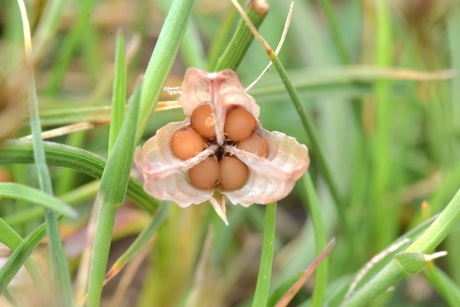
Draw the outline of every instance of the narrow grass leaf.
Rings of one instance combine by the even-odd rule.
[[[154,50],[152,54],[144,76],[141,97],[140,114],[137,138],[139,140],[156,106],[159,97],[163,89],[177,54],[182,37],[186,29],[193,5],[195,0],[173,0]]]
[[[311,216],[315,234],[316,253],[318,258],[327,244],[326,231],[321,213],[319,201],[310,174],[307,173],[304,177],[304,185],[308,200],[308,206]],[[312,300],[312,306],[325,306],[325,295],[327,283],[328,269],[328,260],[324,259],[316,270],[316,276]]]
[[[243,59],[249,47],[254,39],[254,37],[247,25],[244,19],[241,19],[233,36],[224,52],[218,59],[216,65],[210,66],[211,71],[217,71],[229,68],[233,70],[236,70]],[[268,2],[262,1],[251,1],[250,5],[246,12],[246,13],[256,28],[258,28],[262,23],[269,10]]]
[[[396,206],[390,206],[386,201],[385,195],[387,194],[391,176],[390,143],[391,141],[390,128],[392,117],[392,107],[390,93],[390,83],[386,80],[379,80],[375,82],[375,132],[372,139],[373,153],[373,158],[372,163],[374,170],[373,178],[375,182],[373,186],[372,196],[374,225],[374,233],[376,248],[380,250],[389,244],[396,235],[395,233],[397,226]],[[390,6],[386,0],[377,0],[376,5],[375,61],[377,65],[383,67],[391,65],[392,52],[391,51],[391,29]]]
[[[46,160],[43,142],[41,135],[41,128],[34,72],[33,53],[31,36],[26,8],[24,1],[18,0],[18,4],[21,16],[24,39],[24,46],[26,58],[27,78],[27,86],[29,101],[30,122],[33,138],[33,148],[34,160],[37,171],[39,185],[41,190],[50,195],[53,195],[53,189],[50,175]],[[60,236],[57,218],[54,212],[49,209],[45,209],[45,221],[47,232],[49,239],[49,249],[50,253],[53,257],[50,262],[54,289],[57,294],[57,302],[64,306],[71,306],[73,303],[73,295],[69,269]]]
[[[230,4],[220,24],[220,27],[215,37],[212,41],[209,50],[207,58],[208,63],[207,67],[211,67],[212,68],[216,67],[217,62],[219,57],[225,50],[230,40],[234,24],[238,16],[237,10]]]
[[[88,306],[99,306],[102,290],[104,277],[107,264],[117,206],[124,201],[129,179],[130,172],[136,143],[135,140],[139,111],[140,95],[140,86],[138,86],[134,92],[128,113],[112,151],[108,159],[107,164],[101,179],[100,189],[95,201],[95,206],[100,206],[97,218],[94,240],[91,257],[91,261],[88,290]]]
[[[122,125],[124,116],[126,100],[126,70],[125,51],[123,33],[120,29],[117,33],[116,41],[115,64],[114,80],[113,84],[112,105],[110,120],[109,145],[108,153],[110,153],[116,140]]]
[[[427,263],[427,267],[425,271],[424,270],[427,280],[434,289],[448,302],[450,306],[460,306],[460,290],[459,285],[455,283],[455,281],[433,263]]]
[[[51,209],[66,216],[74,218],[78,215],[76,211],[71,207],[60,200],[40,190],[21,184],[9,182],[0,182],[0,197],[5,197],[20,200],[26,201],[40,205],[46,208]]]
[[[329,187],[332,197],[334,198],[341,221],[344,228],[345,235],[350,235],[350,227],[345,213],[344,202],[338,191],[337,185],[333,177],[325,155],[319,140],[318,134],[311,121],[304,109],[296,90],[291,81],[284,67],[273,50],[259,33],[248,17],[235,0],[232,0],[232,2],[238,10],[244,19],[250,30],[262,46],[276,69],[298,113],[305,130],[310,141],[309,148],[312,156],[316,158],[320,172]]]
[[[80,186],[67,193],[60,196],[60,200],[69,205],[73,205],[76,204],[93,199],[97,193],[99,186],[99,182],[100,181],[96,180]],[[19,210],[11,214],[5,216],[4,219],[10,226],[12,226],[23,223],[28,223],[42,217],[44,212],[43,208],[37,207],[32,208],[28,208],[23,210]]]
[[[27,238],[23,240],[8,259],[4,265],[0,270],[0,295],[4,293],[5,289],[16,274],[46,234],[46,224],[42,224],[31,233]]]
[[[430,253],[441,243],[450,232],[460,217],[460,188],[446,207],[422,235],[404,251],[407,252]],[[353,295],[347,300],[343,302],[343,306],[357,306],[368,305],[371,300],[402,279],[405,275],[404,267],[400,265],[394,260],[387,265]]]
[[[268,303],[270,285],[272,266],[274,249],[275,235],[276,208],[277,204],[275,203],[271,203],[266,206],[265,224],[263,242],[262,250],[262,254],[260,260],[260,264],[255,293],[253,302],[252,306],[264,306]]]
[[[202,45],[202,41],[197,27],[193,19],[191,18],[183,36],[180,47],[180,52],[184,61],[185,67],[194,67],[206,70],[207,66],[205,60],[204,46]],[[170,1],[159,1],[157,4],[159,5],[163,13],[166,15],[170,7]]]
[[[21,243],[23,239],[22,238],[10,225],[6,223],[4,219],[0,218],[0,242],[7,246],[9,248],[13,250],[18,247]]]
[[[100,156],[88,151],[61,144],[49,142],[45,142],[44,145],[48,165],[61,166],[71,168],[95,178],[100,179],[106,164],[106,160]],[[0,144],[0,164],[33,163],[33,154],[32,143],[28,141],[11,141]],[[146,211],[152,213],[158,202],[144,191],[142,186],[136,179],[130,178],[128,185],[127,196]]]

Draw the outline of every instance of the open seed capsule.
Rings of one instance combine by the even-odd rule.
[[[211,156],[206,159],[190,169],[189,172],[189,177],[191,182],[194,187],[201,189],[209,189],[215,186],[219,179],[220,168],[216,156]]]
[[[192,127],[188,126],[175,131],[171,139],[170,144],[171,150],[179,159],[186,160],[195,156],[200,152],[205,149],[205,143],[201,137]]]
[[[224,127],[224,131],[228,138],[233,141],[237,142],[249,138],[255,129],[257,123],[255,117],[249,112],[243,109],[232,109],[227,115]]]
[[[237,147],[238,148],[247,152],[249,152],[263,158],[267,157],[268,153],[268,144],[266,140],[256,133],[253,133],[250,137],[242,141],[238,142]]]
[[[215,126],[215,119],[210,105],[205,104],[196,108],[193,112],[191,116],[191,123],[195,130],[200,134],[205,137],[209,139],[216,137]]]
[[[240,160],[234,156],[224,156],[220,161],[220,177],[221,185],[223,189],[230,189],[228,190],[240,188],[246,181],[249,174],[249,170],[247,166]]]

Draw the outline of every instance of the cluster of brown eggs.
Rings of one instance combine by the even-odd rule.
[[[193,186],[200,189],[210,189],[220,184],[221,188],[227,190],[237,189],[244,185],[249,175],[249,170],[246,164],[236,157],[225,152],[220,146],[216,153],[210,156],[193,167],[188,171],[189,179]],[[185,160],[194,157],[210,145],[216,143],[215,119],[210,104],[203,104],[195,109],[191,116],[191,124],[174,132],[170,142],[170,146],[173,153],[180,159]],[[264,158],[268,156],[268,142],[255,132],[257,124],[255,117],[245,109],[236,106],[228,112],[225,120],[224,131],[226,137],[225,144],[231,146],[236,146],[237,148]]]

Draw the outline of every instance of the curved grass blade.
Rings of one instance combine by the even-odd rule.
[[[9,248],[13,250],[17,248],[21,243],[23,240],[21,236],[7,223],[3,220],[5,219],[0,218],[0,242],[7,246]]]
[[[33,251],[44,237],[46,233],[46,224],[42,224],[24,239],[14,251],[2,268],[0,270],[0,295],[3,294],[6,288],[10,282],[17,273],[24,263],[29,257]]]
[[[4,197],[16,199],[25,201],[33,203],[55,211],[69,217],[76,218],[78,214],[74,209],[57,198],[50,195],[40,190],[21,184],[9,182],[0,182],[0,197]]]
[[[429,253],[441,243],[450,232],[460,217],[460,188],[446,207],[422,235],[403,252]],[[367,305],[374,298],[399,281],[406,276],[403,267],[393,260],[347,300],[343,302],[343,306],[358,306]]]
[[[46,155],[46,160],[49,165],[61,166],[71,168],[98,179],[102,178],[102,173],[106,164],[106,160],[100,156],[88,151],[61,144],[49,142],[44,142],[44,147]],[[25,163],[33,163],[33,156],[32,143],[28,141],[10,141],[0,144],[0,164]],[[127,196],[146,211],[152,213],[159,202],[153,198],[144,191],[143,188],[137,180],[131,178],[128,185]]]
[[[80,186],[65,194],[61,195],[59,199],[65,203],[72,206],[72,205],[76,204],[93,199],[97,193],[99,186],[99,182],[100,181],[96,180]],[[27,223],[33,220],[40,219],[43,215],[43,208],[36,207],[17,211],[4,217],[5,222],[12,226],[23,223]]]

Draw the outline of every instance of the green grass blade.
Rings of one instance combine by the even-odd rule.
[[[211,43],[209,50],[208,57],[207,56],[208,63],[207,67],[216,67],[219,56],[223,53],[227,45],[230,40],[232,31],[233,30],[233,26],[238,16],[238,12],[233,5],[229,5],[220,25],[219,31],[217,32],[216,36]]]
[[[33,138],[33,148],[34,160],[37,171],[40,189],[50,195],[54,194],[50,175],[46,160],[43,142],[41,135],[41,127],[38,106],[38,99],[36,89],[33,62],[33,53],[30,33],[29,22],[25,5],[23,1],[18,1],[19,8],[23,25],[24,39],[24,43],[28,76],[27,85],[29,101],[30,122]],[[61,241],[57,217],[53,211],[45,208],[45,221],[47,232],[49,239],[49,246],[50,254],[54,256],[50,260],[54,288],[58,295],[56,300],[64,306],[71,306],[73,303],[73,297],[71,281],[67,261]]]
[[[318,134],[312,122],[305,111],[295,88],[292,83],[283,66],[274,52],[271,52],[269,56],[281,79],[295,107],[310,142],[309,149],[312,155],[316,160],[321,174],[324,178],[328,186],[336,204],[338,213],[341,220],[341,225],[343,226],[345,233],[349,235],[350,226],[349,226],[345,212],[344,203],[342,198],[339,194],[336,182],[332,176],[332,173],[326,160],[326,156],[319,140]]]
[[[222,55],[219,57],[215,66],[210,66],[212,71],[217,71],[229,68],[235,70],[237,69],[248,49],[254,39],[253,35],[243,19],[241,19],[233,36],[229,44]],[[256,27],[257,28],[260,26],[268,12],[268,4],[264,1],[251,1],[250,6],[246,12],[248,16]]]
[[[42,225],[32,232],[26,239],[22,241],[12,254],[4,265],[0,270],[0,295],[3,293],[10,282],[17,273],[24,263],[28,258],[46,234],[46,224],[42,224]]]
[[[319,207],[320,206],[312,180],[308,173],[304,178],[304,184],[308,200],[308,206],[311,216],[315,233],[316,254],[318,257],[327,245],[326,231]],[[325,306],[325,295],[327,283],[328,269],[328,259],[326,258],[321,263],[316,270],[316,275],[314,289],[312,299],[312,306]]]
[[[194,2],[194,0],[174,0],[167,15],[160,35],[150,59],[149,63],[144,76],[141,97],[140,114],[137,138],[139,140],[149,120],[152,115],[176,57],[182,37],[185,31]]]
[[[375,243],[378,250],[382,249],[394,239],[397,226],[395,225],[397,220],[395,212],[396,206],[389,206],[385,201],[391,174],[390,145],[391,138],[390,131],[392,106],[390,102],[390,83],[386,80],[378,80],[375,84],[375,126],[376,124],[375,133],[372,140],[373,150],[374,183],[372,192],[375,224]],[[391,24],[389,8],[389,4],[384,0],[380,0],[376,2],[376,47],[375,51],[376,65],[383,67],[391,65]]]
[[[460,188],[446,207],[422,235],[412,244],[404,252],[430,253],[444,240],[460,217]],[[346,301],[341,306],[358,306],[367,305],[373,298],[387,290],[391,286],[395,284],[405,276],[405,272],[403,267],[399,265],[393,260],[376,275]]]
[[[93,199],[97,193],[99,186],[99,181],[97,180],[78,187],[67,193],[60,196],[60,200],[67,204],[72,205]],[[4,217],[5,222],[12,226],[23,223],[29,223],[42,217],[44,212],[43,208],[34,207],[23,210],[17,211]]]
[[[102,176],[99,192],[96,198],[95,205],[100,206],[97,217],[94,241],[92,251],[88,290],[88,306],[99,306],[110,247],[117,206],[124,202],[126,192],[136,143],[135,140],[139,111],[140,95],[140,85],[134,93],[126,119],[123,124],[113,149],[108,159],[106,167]]]
[[[259,274],[258,275],[256,288],[253,301],[252,306],[264,306],[267,304],[269,296],[270,284],[274,249],[275,235],[276,203],[271,203],[266,206],[265,225],[263,242],[262,253],[260,260]]]
[[[431,286],[448,302],[450,306],[460,306],[460,289],[458,285],[444,272],[442,270],[432,263],[428,263],[425,272],[424,272],[427,279]]]
[[[51,165],[60,166],[71,168],[95,178],[100,179],[106,163],[105,159],[93,153],[80,149],[56,143],[49,142],[45,142],[44,146],[46,154],[47,163]],[[33,163],[33,156],[32,143],[28,141],[10,141],[0,144],[0,164],[24,163]],[[127,196],[146,211],[152,213],[158,202],[144,191],[142,185],[136,180],[131,178],[128,185]]]
[[[181,41],[180,49],[180,53],[184,61],[185,67],[194,67],[202,69],[206,69],[207,66],[205,60],[204,47],[203,49],[202,41],[195,22],[191,19],[184,33],[183,37]],[[160,7],[165,15],[170,7],[169,1],[158,1],[157,3]]]
[[[37,204],[49,209],[51,209],[66,216],[75,218],[77,216],[77,212],[71,207],[66,204],[60,200],[40,190],[16,183],[0,182],[0,197],[4,197],[16,199],[25,201]]]
[[[116,39],[115,66],[115,68],[112,101],[112,107],[110,121],[109,144],[108,153],[110,153],[116,140],[120,130],[123,122],[126,100],[126,74],[125,53],[124,40],[122,31],[118,31]]]
[[[21,244],[22,240],[21,236],[7,223],[5,221],[3,218],[0,218],[0,242],[4,244],[9,248],[13,250],[19,246]]]

